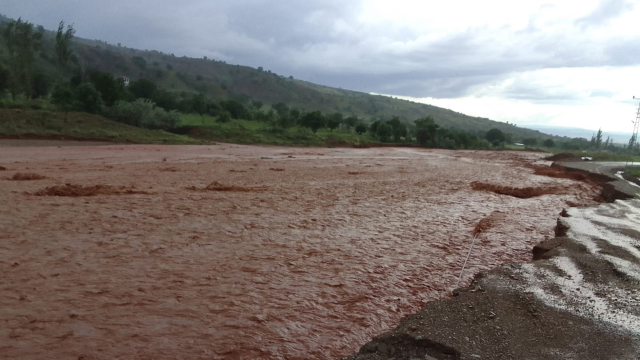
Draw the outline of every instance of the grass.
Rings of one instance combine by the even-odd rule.
[[[139,128],[112,121],[100,116],[82,113],[69,113],[66,119],[64,113],[55,112],[44,110],[0,109],[0,137],[12,137],[35,138],[95,140],[125,143],[135,143],[190,144],[202,143],[202,141],[158,130],[151,130]]]
[[[637,177],[640,177],[640,168],[635,167],[633,168],[630,167],[630,168],[625,169],[625,174]]]
[[[632,160],[636,162],[640,162],[640,156],[634,156],[627,154],[619,154],[608,152],[597,152],[593,151],[583,152],[578,152],[572,151],[571,153],[579,157],[592,157],[594,161],[605,161],[620,162],[624,162]]]
[[[235,119],[227,123],[217,123],[215,117],[189,114],[183,114],[182,118],[184,126],[194,126],[188,135],[201,139],[224,142],[247,144],[265,144],[291,146],[295,145],[302,146],[354,146],[358,147],[375,146],[379,144],[377,141],[370,139],[368,135],[359,135],[352,131],[338,130],[330,131],[326,129],[320,130],[315,134],[308,129],[296,126],[288,129],[270,129],[262,123],[256,121],[240,120]]]
[[[621,153],[615,153],[608,151],[583,151],[569,150],[563,149],[559,147],[555,147],[550,149],[543,149],[554,154],[564,153],[568,153],[573,155],[578,158],[583,157],[592,157],[594,161],[600,161],[623,162],[632,161],[640,163],[640,156]]]

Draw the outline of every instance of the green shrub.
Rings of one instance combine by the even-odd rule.
[[[106,116],[112,120],[134,126],[151,129],[157,129],[170,130],[179,126],[181,122],[180,114],[175,111],[168,112],[161,108],[156,106],[155,103],[147,99],[139,99],[133,102],[119,101],[106,111]]]

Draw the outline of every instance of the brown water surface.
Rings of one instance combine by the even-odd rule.
[[[135,146],[1,148],[0,196],[0,354],[7,359],[149,359],[334,359],[352,352],[375,335],[394,327],[404,316],[416,310],[426,301],[447,297],[455,285],[474,233],[480,233],[463,278],[464,285],[478,272],[505,262],[529,261],[531,246],[552,235],[557,215],[567,203],[592,204],[597,191],[591,186],[571,180],[538,176],[523,165],[538,161],[541,155],[533,153],[390,149],[304,149],[226,145],[206,146]],[[550,194],[525,199],[472,189],[471,182],[514,188],[551,189]],[[8,180],[16,172],[41,174],[47,179],[24,181]],[[71,194],[70,189],[90,196],[46,196]]]

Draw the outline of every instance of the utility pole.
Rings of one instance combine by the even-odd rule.
[[[634,167],[634,149],[638,141],[638,132],[640,125],[640,103],[637,110],[637,111],[635,120],[631,122],[634,124],[632,136],[629,143],[629,148],[630,156],[627,162],[625,167]],[[635,99],[635,96],[632,98]]]

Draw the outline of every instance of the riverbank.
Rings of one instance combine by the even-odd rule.
[[[556,165],[570,171],[579,172],[589,171],[586,175],[603,183],[601,197],[611,203],[594,206],[568,208],[561,213],[555,231],[556,236],[535,246],[532,252],[533,262],[524,264],[506,264],[492,270],[479,273],[469,286],[456,290],[453,298],[428,303],[422,310],[404,319],[397,328],[375,338],[363,346],[358,353],[344,359],[353,360],[414,359],[637,359],[640,352],[640,234],[640,203],[637,199],[637,189],[596,165],[569,162]]]

